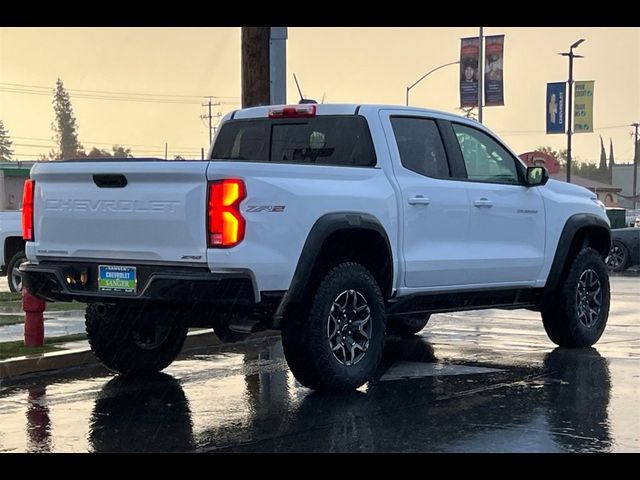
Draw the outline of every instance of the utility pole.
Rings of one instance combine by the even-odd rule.
[[[479,34],[479,47],[478,68],[477,73],[478,71],[478,120],[482,125],[483,121],[483,69],[484,65],[483,46],[483,27],[480,27]]]
[[[288,27],[270,27],[269,67],[270,77],[270,104],[273,105],[286,104],[286,43],[288,36]]]
[[[168,152],[168,143],[165,143],[165,160],[167,160]]]
[[[634,210],[638,209],[637,208],[637,201],[635,197],[637,196],[638,161],[639,160],[638,143],[638,130],[640,123],[637,122],[630,125],[635,128],[634,141],[634,151],[633,174],[633,190],[634,202],[633,200]]]
[[[584,58],[583,56],[574,54],[573,49],[579,46],[583,42],[586,40],[580,39],[570,46],[570,51],[568,52],[560,53],[560,55],[569,57],[569,67],[568,90],[568,107],[566,111],[567,113],[567,155],[567,183],[571,183],[571,164],[572,160],[571,149],[571,139],[574,116],[573,107],[573,58]]]
[[[212,123],[212,106],[218,106],[221,104],[219,103],[212,103],[212,98],[214,97],[209,96],[208,99],[209,99],[208,103],[202,104],[203,107],[208,107],[208,115],[201,116],[201,118],[209,119],[208,120],[209,138],[209,145],[211,144],[212,140],[212,134],[213,130]]]
[[[241,49],[242,53],[241,69],[242,99],[242,108],[246,108],[254,106],[267,105],[270,103],[270,45],[271,27],[242,27],[242,45]]]

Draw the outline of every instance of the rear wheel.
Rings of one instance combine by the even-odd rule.
[[[133,307],[93,304],[86,308],[85,324],[90,345],[95,355],[110,369],[119,373],[147,373],[158,372],[172,363],[181,351],[188,330],[186,326],[174,320],[159,310],[148,310],[138,307]]]
[[[542,309],[542,318],[545,329],[550,339],[559,346],[566,347],[588,347],[596,343],[603,333],[608,318],[610,295],[608,272],[604,262],[598,252],[591,248],[585,248],[576,256],[571,265],[563,286],[554,296],[551,302]]]
[[[22,279],[21,275],[19,271],[20,266],[27,261],[27,259],[24,251],[18,251],[11,259],[7,267],[8,283],[10,291],[14,293],[19,293],[22,289]]]
[[[297,380],[305,386],[320,391],[342,392],[356,389],[374,376],[382,356],[385,331],[384,303],[380,289],[371,273],[360,264],[348,262],[338,265],[328,272],[315,293],[311,306],[306,315],[292,316],[283,321],[282,338],[284,353],[290,368]]]

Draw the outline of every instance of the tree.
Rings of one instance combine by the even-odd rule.
[[[112,148],[113,153],[111,153],[105,149],[99,149],[98,147],[94,147],[90,150],[88,154],[82,151],[78,153],[77,157],[84,158],[96,159],[109,158],[133,158],[133,155],[131,153],[131,149],[118,145],[114,145]]]
[[[86,156],[89,158],[110,158],[112,155],[108,151],[104,149],[100,149],[96,147],[93,147]]]
[[[540,146],[536,148],[536,151],[549,155],[553,157],[560,163],[561,167],[563,167],[566,165],[567,157],[567,150],[565,149],[557,151],[549,146]]]
[[[133,158],[133,156],[131,153],[131,149],[118,145],[114,145],[113,148],[113,157],[122,158]]]
[[[56,159],[74,158],[80,156],[83,148],[78,139],[77,126],[69,94],[63,85],[63,82],[58,77],[54,94],[53,104],[56,117],[52,127],[55,133],[55,139],[60,151],[55,154]]]
[[[602,174],[600,168],[597,164],[592,162],[588,162],[580,163],[576,162],[574,165],[574,171],[575,175],[586,178],[596,181],[603,181]]]
[[[609,156],[608,175],[608,179],[610,184],[614,183],[613,182],[613,168],[615,164],[613,146],[612,140],[610,137],[610,149]]]
[[[460,108],[461,111],[464,112],[464,116],[465,118],[476,119],[477,121],[477,114],[475,111],[475,107],[471,107],[469,108]]]
[[[598,169],[601,177],[605,179],[607,172],[607,161],[605,149],[602,137],[600,134],[601,147],[599,168]]]
[[[12,141],[10,140],[8,131],[5,128],[4,124],[2,120],[0,120],[0,161],[11,161],[13,153],[12,146]]]

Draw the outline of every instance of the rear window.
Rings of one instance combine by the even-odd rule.
[[[321,116],[312,118],[283,120],[263,119],[231,120],[222,126],[214,145],[211,159],[215,161],[240,161],[349,166],[372,167],[376,165],[375,153],[366,120],[360,116]]]

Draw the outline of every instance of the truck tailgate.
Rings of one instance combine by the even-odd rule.
[[[208,162],[188,161],[128,161],[82,162],[53,162],[36,164],[31,171],[31,178],[35,180],[34,213],[34,229],[35,239],[33,252],[39,261],[51,258],[88,259],[185,263],[206,263],[205,205],[206,201],[206,171]]]

